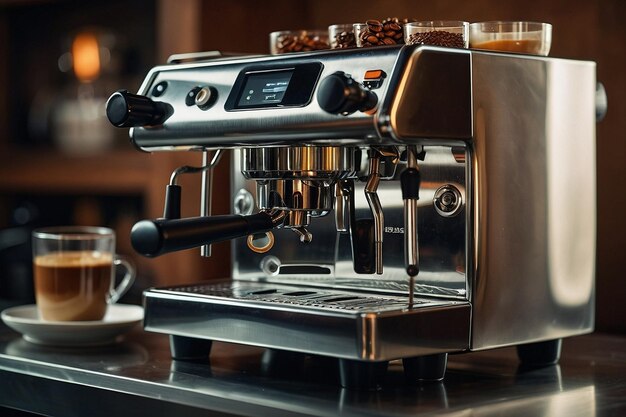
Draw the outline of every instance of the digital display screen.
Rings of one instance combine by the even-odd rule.
[[[315,86],[320,76],[323,67],[321,62],[290,62],[288,66],[280,63],[260,64],[242,68],[235,81],[224,106],[225,111],[244,111],[262,109],[276,109],[305,106],[311,102]]]
[[[247,107],[255,107],[260,106],[264,107],[280,105],[283,101],[294,71],[290,69],[291,70],[273,71],[253,73],[246,74],[246,78],[240,96],[236,106],[240,108]]]

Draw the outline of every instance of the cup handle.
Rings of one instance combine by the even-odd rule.
[[[111,290],[107,303],[110,304],[116,303],[128,290],[132,285],[134,283],[136,274],[136,270],[133,264],[128,260],[118,255],[116,255],[113,263],[116,267],[121,265],[126,269],[126,273],[118,286]]]

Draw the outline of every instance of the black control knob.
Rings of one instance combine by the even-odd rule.
[[[375,93],[365,88],[351,77],[342,72],[337,72],[330,75],[321,81],[318,89],[317,98],[318,103],[323,110],[333,114],[349,114],[358,111],[367,111],[373,109],[377,103],[377,97]]]
[[[111,95],[106,104],[106,113],[109,120],[115,127],[135,127],[155,125],[161,124],[167,116],[167,106],[161,102],[156,102],[147,97],[130,93],[126,90],[119,90]]]

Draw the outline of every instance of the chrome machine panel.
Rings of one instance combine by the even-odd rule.
[[[135,100],[159,107],[158,124],[133,124],[131,140],[146,151],[233,149],[232,196],[234,216],[147,220],[135,236],[147,256],[232,238],[233,282],[155,289],[145,292],[146,329],[171,334],[182,347],[189,338],[220,340],[368,362],[547,341],[558,360],[558,339],[593,331],[596,217],[595,130],[595,63],[525,55],[418,46],[403,46],[236,58],[155,67],[147,76]],[[366,241],[365,254],[376,261],[376,270],[358,268],[356,247]],[[419,199],[406,192],[405,179],[417,171],[421,177]],[[262,250],[247,243],[270,231],[274,242]],[[404,258],[405,246],[419,262],[419,275]],[[374,82],[365,77],[371,69],[382,75]],[[264,97],[256,97],[258,85],[268,89]],[[353,226],[364,219],[369,226],[358,230]],[[415,277],[415,287],[410,287],[408,273]],[[335,109],[332,99],[346,100]],[[165,241],[172,243],[165,251],[159,245]]]

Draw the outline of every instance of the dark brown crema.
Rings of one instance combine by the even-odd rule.
[[[112,254],[90,251],[77,251],[75,252],[60,252],[37,256],[33,261],[34,271],[36,299],[39,312],[42,319],[53,321],[80,321],[99,320],[104,317],[107,306],[107,298],[111,287],[112,271]]]

